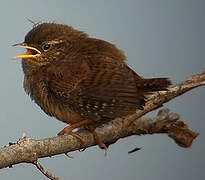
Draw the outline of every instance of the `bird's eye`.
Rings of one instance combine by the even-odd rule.
[[[46,45],[42,45],[44,46],[42,47],[44,51],[46,51],[52,46],[49,44],[44,44]]]

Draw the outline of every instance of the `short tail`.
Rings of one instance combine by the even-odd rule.
[[[168,87],[172,84],[169,78],[152,78],[150,79],[144,79],[144,81],[142,85],[143,86],[143,90],[147,92],[151,92],[158,91],[167,90]]]

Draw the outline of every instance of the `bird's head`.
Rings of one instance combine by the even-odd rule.
[[[65,54],[69,56],[69,49],[70,51],[74,48],[72,46],[74,42],[87,37],[87,36],[88,35],[81,31],[76,30],[69,26],[61,24],[49,23],[43,23],[36,25],[25,37],[25,39],[23,43],[15,44],[14,46],[25,48],[27,51],[26,53],[15,56],[13,59],[23,59],[23,63],[24,62],[29,65],[38,67],[46,65],[54,61],[61,60],[64,56],[65,58]]]

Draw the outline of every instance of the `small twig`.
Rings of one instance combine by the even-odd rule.
[[[34,161],[33,163],[42,173],[43,174],[47,177],[52,180],[63,180],[55,176],[44,168],[38,161]]]

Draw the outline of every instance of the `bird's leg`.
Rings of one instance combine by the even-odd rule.
[[[60,135],[64,135],[66,134],[71,135],[75,137],[81,141],[83,147],[84,144],[85,146],[85,142],[83,138],[78,134],[74,132],[71,131],[73,130],[80,127],[87,125],[89,125],[88,128],[88,129],[92,134],[95,140],[99,147],[105,150],[105,155],[106,153],[108,148],[107,147],[102,141],[98,135],[95,130],[95,127],[92,126],[92,122],[94,121],[88,120],[84,120],[73,124],[66,127],[61,131],[57,134]]]
[[[81,141],[83,147],[85,145],[85,141],[84,140],[79,134],[72,132],[74,129],[84,126],[91,123],[93,121],[89,120],[84,120],[73,124],[66,127],[61,131],[57,134],[60,135],[65,135],[65,134],[74,136],[75,137]]]
[[[92,133],[95,140],[99,147],[105,150],[105,156],[107,154],[107,150],[108,148],[107,147],[100,138],[96,132],[94,127],[90,126],[89,129],[91,133]]]

